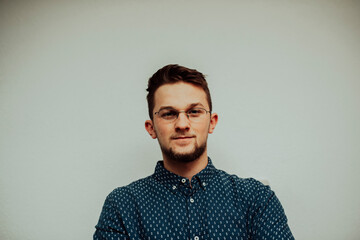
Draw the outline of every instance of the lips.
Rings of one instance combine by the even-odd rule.
[[[187,139],[194,138],[194,136],[175,136],[177,137],[173,137],[171,138],[176,140],[179,139]]]

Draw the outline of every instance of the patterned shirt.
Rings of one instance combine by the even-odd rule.
[[[256,239],[294,239],[288,225],[284,210],[271,188],[251,178],[243,179],[220,170],[216,169],[209,158],[207,167],[193,177],[190,181],[165,169],[162,160],[158,162],[153,175],[136,181],[127,186],[118,188],[111,192],[106,199],[94,235],[94,240],[143,239],[172,239],[187,240],[192,239],[196,240],[205,239],[237,239],[241,240]]]

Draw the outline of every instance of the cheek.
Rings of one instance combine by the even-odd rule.
[[[197,129],[196,133],[200,136],[198,137],[205,138],[206,138],[206,134],[207,135],[209,130],[209,126],[207,125],[203,125],[205,126],[202,126],[198,128]]]
[[[163,126],[157,126],[155,129],[156,133],[158,138],[166,138],[170,133],[169,129],[167,127]]]

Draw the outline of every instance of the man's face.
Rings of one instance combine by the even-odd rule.
[[[158,114],[154,115],[153,121],[149,120],[145,122],[146,129],[154,139],[157,138],[163,153],[163,157],[172,160],[176,160],[186,162],[192,161],[207,153],[206,152],[206,145],[208,133],[212,133],[217,122],[217,114],[211,114],[207,113],[206,117],[201,122],[193,122],[188,119],[185,113],[180,113],[177,119],[172,122],[167,121],[161,118]],[[209,106],[207,101],[206,94],[202,88],[192,84],[181,82],[173,84],[167,84],[163,85],[156,90],[154,97],[154,102],[155,104],[153,112],[154,113],[164,108],[171,108],[180,111],[187,111],[195,107],[203,108],[209,111]]]

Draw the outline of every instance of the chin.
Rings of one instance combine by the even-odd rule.
[[[192,154],[196,151],[196,147],[194,146],[186,146],[184,147],[180,147],[170,148],[173,153],[176,154],[182,155],[185,154],[185,155],[188,154]]]
[[[176,151],[176,149],[171,148],[167,149],[161,146],[162,153],[168,158],[166,159],[172,160],[178,162],[190,162],[194,161],[198,159],[202,156],[205,151],[206,147],[206,143],[198,147],[197,145],[196,145],[192,147],[189,146],[190,149],[188,150],[184,149],[181,151]]]

